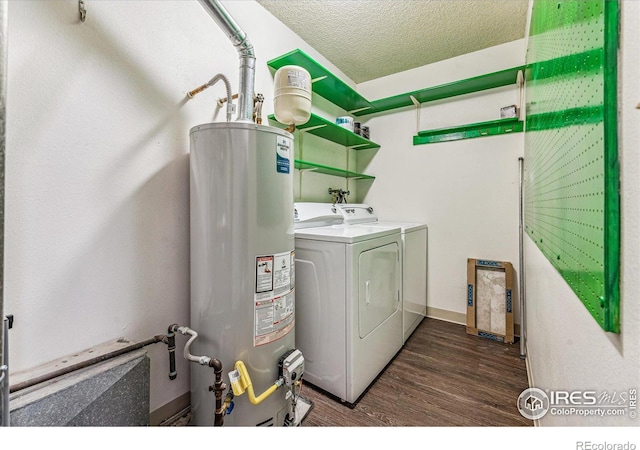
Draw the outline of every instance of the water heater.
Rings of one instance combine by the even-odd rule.
[[[214,356],[222,362],[226,385],[230,385],[228,374],[240,359],[246,367],[256,392],[264,392],[279,377],[278,360],[295,345],[293,185],[293,137],[289,132],[272,127],[245,122],[210,123],[193,127],[190,131],[191,328],[199,331],[200,337],[193,344],[194,354]],[[224,418],[224,424],[242,426],[282,426],[291,408],[284,389],[279,389],[258,405],[251,404],[246,395],[234,398],[234,410]],[[213,383],[212,371],[193,366],[191,370],[191,400],[192,424],[210,426],[214,423],[214,400],[209,388]]]

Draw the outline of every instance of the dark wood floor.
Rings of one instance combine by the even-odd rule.
[[[302,395],[315,403],[302,425],[307,427],[322,426],[376,426],[532,426],[533,422],[521,416],[516,407],[516,401],[521,392],[528,387],[525,363],[519,356],[519,345],[498,343],[484,338],[468,335],[464,326],[426,317],[394,359],[353,408],[308,384],[303,387]]]

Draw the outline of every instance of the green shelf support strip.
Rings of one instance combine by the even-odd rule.
[[[620,333],[620,302],[619,281],[620,259],[620,206],[617,128],[617,61],[619,14],[619,0],[555,0],[534,0],[526,60],[526,84],[527,114],[525,132],[525,207],[524,228],[528,235],[561,276],[603,330]]]
[[[334,75],[327,69],[305,53],[301,49],[297,49],[267,62],[268,66],[275,70],[287,65],[295,65],[305,68],[310,74],[312,81],[312,91],[323,97],[332,103],[347,111],[352,111],[364,108],[370,108],[371,104],[355,90]]]
[[[590,125],[600,123],[604,121],[604,109],[602,105],[597,106],[578,108],[535,114],[527,115],[526,120],[526,127],[527,131],[538,131],[555,129],[559,129],[574,125]]]
[[[295,160],[294,165],[296,169],[305,170],[309,170],[318,173],[346,178],[372,180],[376,177],[368,175],[346,170],[322,165],[305,161],[299,160]]]
[[[375,149],[380,147],[380,145],[354,133],[351,131],[339,126],[334,123],[312,113],[309,121],[302,125],[297,126],[296,129],[302,131],[312,134],[337,144],[357,150]],[[268,116],[268,119],[282,128],[286,128],[286,126],[277,121],[273,114]]]
[[[516,118],[508,118],[498,120],[490,121],[439,129],[420,131],[417,135],[413,137],[413,145],[418,145],[435,143],[482,137],[498,135],[523,131],[524,123]]]
[[[568,68],[572,68],[583,76],[599,72],[603,64],[603,54],[602,49],[593,49],[574,54],[564,55],[548,60],[526,64],[525,77],[527,81],[534,79],[538,81],[548,78],[552,78],[557,74],[559,70],[565,70]]]
[[[391,110],[413,105],[412,97],[416,99],[419,103],[423,103],[485,90],[509,85],[516,84],[518,71],[524,71],[525,67],[522,66],[509,69],[449,83],[377,100],[371,102],[372,108],[354,113],[355,116],[362,116]]]

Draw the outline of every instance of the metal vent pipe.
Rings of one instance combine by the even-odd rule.
[[[520,278],[519,282],[520,312],[520,355],[521,359],[526,359],[526,300],[524,252],[524,166],[524,158],[519,156],[519,243],[519,272]]]
[[[200,3],[224,32],[238,51],[240,60],[239,86],[238,99],[238,110],[237,121],[244,122],[253,122],[254,87],[255,83],[255,67],[256,61],[253,47],[246,34],[239,26],[218,0],[199,0]]]

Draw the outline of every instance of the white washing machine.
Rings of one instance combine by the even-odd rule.
[[[403,245],[402,252],[402,286],[403,332],[403,345],[426,316],[427,300],[428,232],[427,224],[423,223],[379,221],[372,207],[366,204],[338,204],[337,209],[343,214],[344,224],[388,227],[397,227],[401,229],[401,233]]]
[[[401,258],[402,238],[399,228],[336,225],[321,225],[322,221],[308,215],[327,214],[328,223],[342,215],[330,204],[319,204],[320,212],[307,204],[295,204],[297,216],[295,220],[296,346],[305,355],[305,380],[352,405],[356,402],[402,347],[402,319],[401,296],[402,279]],[[308,227],[311,222],[316,226]]]
[[[309,202],[296,202],[294,205],[294,225],[296,230],[306,228],[334,225],[340,225],[344,223],[343,213],[333,204],[329,203]]]

